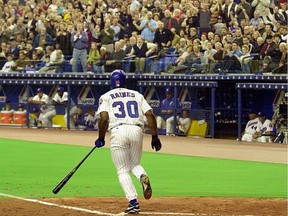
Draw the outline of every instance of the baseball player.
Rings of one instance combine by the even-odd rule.
[[[182,113],[182,117],[179,118],[178,123],[178,127],[177,125],[179,132],[185,133],[183,134],[187,134],[187,133],[189,129],[191,124],[191,120],[189,116],[189,110],[183,110]]]
[[[49,96],[43,93],[43,89],[42,88],[38,88],[37,91],[37,95],[28,99],[28,103],[32,104],[36,104],[39,105],[40,113],[39,117],[39,121],[41,122],[43,127],[52,127],[52,118],[56,115],[56,111],[54,106],[50,103],[50,99]]]
[[[68,117],[67,108],[68,96],[68,92],[65,92],[63,87],[59,87],[57,90],[57,92],[53,98],[53,104],[56,105],[60,105],[64,107],[65,109],[65,113],[64,118],[66,126],[68,127]],[[69,120],[69,129],[75,129],[74,116],[77,112],[77,108],[75,105],[74,101],[71,99],[70,107]]]
[[[254,140],[252,139],[257,139],[252,137],[257,131],[259,132],[261,127],[261,123],[258,118],[257,114],[254,112],[250,112],[249,117],[250,120],[247,122],[244,133],[241,139],[243,141],[251,142]]]
[[[165,89],[166,97],[161,103],[161,116],[157,116],[156,120],[157,122],[157,128],[160,129],[165,129],[166,127],[166,135],[171,135],[175,134],[174,119],[174,114],[175,104],[173,94],[173,89],[169,87]],[[176,108],[181,108],[180,103],[178,99],[176,99]],[[177,117],[177,122],[179,119],[179,117]]]
[[[273,134],[273,128],[272,121],[266,118],[266,117],[263,113],[259,112],[258,114],[258,118],[261,123],[260,131],[255,132],[255,135],[254,133],[253,138],[257,138],[257,141],[260,142],[273,142],[271,141],[271,137]]]
[[[117,170],[119,181],[126,196],[129,201],[129,205],[125,211],[126,214],[138,214],[141,209],[137,200],[137,193],[131,178],[130,173],[137,177],[141,181],[144,197],[146,199],[150,199],[152,195],[152,190],[149,178],[143,167],[139,164],[141,159],[143,142],[143,138],[144,116],[146,116],[151,131],[152,137],[151,145],[154,150],[159,151],[162,146],[157,134],[157,127],[155,117],[150,106],[139,92],[132,90],[126,89],[126,76],[124,70],[114,70],[110,76],[112,90],[102,95],[99,100],[99,105],[97,113],[100,117],[98,125],[99,136],[95,143],[96,147],[103,147],[105,144],[105,135],[108,128],[111,132],[110,142],[111,148],[111,153],[113,162]]]

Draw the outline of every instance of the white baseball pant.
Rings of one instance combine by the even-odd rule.
[[[138,126],[130,125],[121,125],[113,128],[111,131],[110,143],[111,147],[110,149],[112,157],[113,162],[117,170],[119,182],[126,196],[129,201],[137,198],[137,193],[134,185],[131,178],[130,173],[132,173],[140,182],[140,176],[146,173],[143,167],[139,164],[141,159],[142,153],[143,139],[143,135],[142,128]]]

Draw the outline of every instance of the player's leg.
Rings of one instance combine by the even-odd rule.
[[[242,139],[240,140],[248,142],[252,142],[253,138],[251,134],[245,133],[242,137]]]
[[[174,120],[174,116],[172,116],[166,120],[166,135],[171,135],[175,134],[175,129]]]
[[[145,199],[150,199],[152,195],[152,190],[149,178],[146,172],[142,166],[140,165],[140,161],[142,156],[143,140],[143,133],[141,127],[137,127],[133,126],[135,127],[130,128],[131,133],[130,140],[130,165],[132,174],[138,178],[142,185],[143,193]]]
[[[126,126],[122,125],[111,130],[111,134],[110,143],[111,147],[110,149],[113,162],[117,170],[119,182],[124,192],[126,197],[129,201],[129,205],[125,212],[128,213],[136,213],[140,211],[139,205],[137,201],[137,192],[131,178],[130,173],[131,169],[130,164],[130,147],[129,138],[131,135],[129,129],[125,128]]]
[[[164,119],[160,116],[157,116],[156,118],[157,128],[160,129],[165,129],[166,127],[166,123]]]

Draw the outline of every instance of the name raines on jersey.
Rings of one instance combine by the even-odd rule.
[[[118,93],[110,94],[111,98],[114,99],[118,98],[131,97],[135,97],[135,93],[131,92],[120,92]]]

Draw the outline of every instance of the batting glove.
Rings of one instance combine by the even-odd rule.
[[[151,144],[152,149],[155,149],[156,152],[160,150],[162,146],[162,145],[158,137],[158,135],[152,135],[152,139]]]
[[[104,138],[98,138],[95,142],[95,146],[98,148],[100,148],[104,146],[105,144]]]

